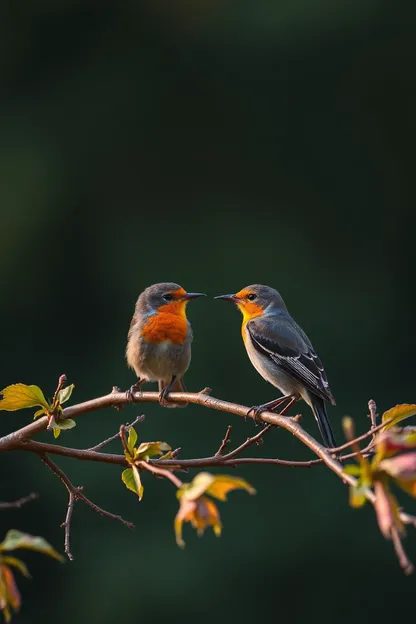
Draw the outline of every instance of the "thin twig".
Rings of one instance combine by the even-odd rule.
[[[30,493],[30,494],[26,496],[11,502],[0,502],[0,510],[17,508],[20,509],[23,505],[36,499],[40,496],[36,493]]]
[[[148,471],[160,476],[164,477],[168,479],[179,489],[184,483],[175,475],[171,471],[162,469],[148,463],[150,462],[141,461],[137,463],[137,466]]]
[[[332,453],[341,451],[355,445],[371,436],[391,422],[392,422],[393,418],[387,421],[380,424],[376,426],[365,433],[348,441],[340,446],[329,449],[330,452]]]
[[[239,463],[248,463],[271,464],[293,467],[303,467],[308,468],[314,465],[319,465],[323,464],[323,459],[315,459],[303,461],[293,460],[284,460],[272,458],[240,458],[229,461],[223,456],[216,456],[194,459],[174,459],[181,449],[179,448],[171,452],[171,459],[151,459],[150,464],[160,467],[165,466],[171,468],[175,466],[182,468],[193,468],[223,466],[233,466]],[[78,449],[30,440],[25,443],[21,448],[22,451],[33,452],[39,455],[46,453],[61,456],[68,457],[83,461],[89,461],[127,466],[129,465],[124,455],[102,453],[85,449]],[[339,457],[339,462],[357,457],[357,453],[353,452]],[[369,455],[367,446],[361,453],[365,456]]]
[[[69,559],[73,560],[69,545],[70,541],[70,523],[74,504],[76,500],[81,500],[89,506],[95,511],[101,515],[112,519],[117,520],[125,525],[129,528],[134,528],[134,524],[125,520],[120,516],[113,514],[96,505],[82,493],[82,487],[77,487],[73,485],[65,473],[45,454],[46,455],[40,455],[41,460],[48,466],[53,473],[57,475],[68,491],[69,497],[68,509],[65,522],[61,526],[65,527],[65,551]]]
[[[125,456],[130,455],[131,455],[127,445],[127,441],[125,435],[126,427],[125,425],[121,425],[119,431],[119,436],[121,440],[123,447]]]
[[[393,527],[391,530],[391,536],[395,551],[397,556],[399,560],[400,565],[406,575],[412,574],[414,570],[414,566],[407,556],[402,544],[397,528]]]
[[[52,405],[56,405],[55,404],[57,400],[58,394],[62,388],[63,388],[67,381],[67,378],[65,374],[63,374],[59,377],[57,387],[54,394],[52,402]]]
[[[99,450],[111,442],[119,438],[120,436],[120,430],[118,432],[106,439],[94,446],[87,449],[89,451],[97,451]],[[137,424],[143,422],[146,416],[142,415],[138,415],[132,423],[127,423],[125,426],[125,430],[129,430]]]
[[[225,455],[224,456],[224,460],[229,460],[236,456],[239,453],[244,450],[249,446],[255,443],[258,443],[262,437],[268,430],[272,428],[273,425],[269,424],[264,426],[262,430],[254,436],[247,438],[247,440],[239,446]]]
[[[65,531],[65,536],[64,543],[65,553],[69,560],[73,561],[73,556],[70,549],[70,535],[72,514],[73,512],[75,500],[76,500],[75,495],[72,491],[69,491],[69,498],[66,517],[65,521],[60,525]]]
[[[225,435],[216,453],[215,452],[215,457],[217,457],[223,455],[223,452],[226,447],[230,441],[230,436],[232,428],[232,425],[228,425]]]

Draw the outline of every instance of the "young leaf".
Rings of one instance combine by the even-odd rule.
[[[135,430],[132,426],[129,430],[127,442],[127,447],[131,455],[135,454],[134,453],[134,448],[137,441],[138,436],[136,431]]]
[[[21,596],[16,584],[12,570],[7,566],[2,564],[0,565],[1,587],[0,593],[1,595],[2,601],[1,607],[5,616],[6,622],[10,620],[10,612],[8,608],[9,604],[15,612],[21,607]],[[7,617],[7,610],[9,615]]]
[[[25,577],[30,578],[31,578],[31,576],[27,567],[25,563],[19,559],[14,557],[8,556],[2,556],[1,558],[1,562],[7,564],[7,565],[16,567]]]
[[[162,455],[166,451],[170,451],[171,447],[167,444],[158,440],[157,442],[153,442],[141,443],[136,451],[135,455],[135,459],[146,459],[156,455]]]
[[[132,491],[139,497],[139,501],[142,499],[144,491],[143,485],[141,483],[139,472],[137,468],[133,466],[134,467],[125,469],[122,473],[122,480],[128,489]]]
[[[235,489],[243,489],[251,494],[255,494],[256,490],[244,480],[240,478],[226,475],[216,475],[211,485],[207,488],[206,493],[220,500],[225,501],[227,497],[228,492]]]
[[[60,404],[62,404],[69,400],[70,397],[75,386],[75,384],[71,384],[65,388],[61,389],[58,394],[58,399]]]
[[[133,472],[133,476],[135,484],[139,499],[139,501],[141,501],[143,497],[144,492],[144,488],[142,484],[139,471],[137,467],[133,465],[132,468]]]
[[[49,406],[45,398],[41,389],[35,385],[28,385],[19,383],[8,386],[1,391],[3,398],[0,402],[0,410],[15,411],[20,409],[38,406],[45,408],[45,410],[49,411]]]
[[[182,526],[184,522],[190,522],[197,532],[198,536],[202,536],[205,530],[208,526],[212,526],[216,536],[220,536],[222,527],[219,512],[214,502],[205,496],[201,496],[195,500],[190,500],[185,497],[180,498],[180,507],[174,522],[174,527],[177,545],[183,548],[185,544],[182,537]]]
[[[53,427],[53,434],[55,439],[56,439],[60,436],[61,430],[59,428]]]
[[[52,426],[53,429],[57,428],[61,430],[67,430],[71,429],[76,426],[76,422],[72,419],[68,418],[68,419],[61,420],[57,423],[55,422]]]
[[[365,492],[367,488],[362,486],[360,483],[356,486],[350,486],[350,494],[349,498],[350,506],[354,508],[358,508],[363,506],[366,502]]]
[[[361,469],[359,465],[355,464],[349,464],[344,467],[344,468],[343,472],[349,475],[356,476],[360,476],[361,474]]]
[[[45,408],[41,408],[41,409],[36,411],[33,418],[35,419],[39,417],[47,414],[48,412]]]
[[[17,530],[11,529],[6,535],[4,540],[0,544],[0,551],[9,551],[21,548],[28,549],[44,553],[60,561],[65,560],[44,538],[37,536],[33,536],[29,534],[23,533]]]
[[[384,427],[383,427],[382,431],[385,431],[395,426],[403,420],[416,414],[416,404],[401,404],[403,405],[398,405],[385,412],[382,417],[382,423],[393,420]]]
[[[208,487],[213,483],[215,476],[207,472],[202,472],[197,474],[194,478],[191,483],[186,483],[181,486],[177,491],[177,499],[185,498],[187,500],[196,500],[203,494],[207,491]]]

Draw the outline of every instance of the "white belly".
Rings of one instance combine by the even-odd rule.
[[[298,382],[284,371],[268,357],[258,352],[253,345],[251,338],[246,328],[244,328],[245,336],[245,347],[250,360],[257,372],[267,381],[282,392],[283,395],[296,394],[301,394],[301,390]]]

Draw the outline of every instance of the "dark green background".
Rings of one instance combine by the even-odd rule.
[[[18,381],[39,384],[50,397],[60,373],[76,384],[74,402],[107,393],[115,383],[126,389],[135,380],[124,364],[125,339],[136,296],[146,285],[168,279],[211,296],[188,306],[195,336],[192,366],[185,381],[192,391],[211,385],[215,396],[249,405],[275,398],[276,394],[251,368],[241,343],[238,312],[210,297],[259,281],[279,288],[292,314],[308,333],[325,364],[338,405],[329,412],[339,439],[341,416],[354,415],[359,432],[367,429],[367,400],[374,397],[381,411],[401,402],[415,402],[414,371],[414,275],[415,15],[409,2],[288,0],[101,2],[43,0],[24,7],[5,2],[0,10],[1,89],[0,118],[0,175],[1,387]],[[35,580],[20,582],[25,602],[19,623],[144,621],[164,618],[175,624],[265,620],[284,622],[370,622],[405,617],[416,581],[403,577],[390,545],[380,536],[372,509],[350,510],[347,489],[328,471],[243,466],[237,472],[257,488],[256,498],[238,491],[220,508],[225,529],[220,540],[209,531],[202,540],[185,526],[186,551],[176,548],[172,524],[177,505],[172,484],[144,476],[145,496],[141,504],[121,485],[119,467],[60,460],[60,464],[95,502],[135,522],[134,533],[78,504],[73,519],[72,546],[75,561],[61,566],[30,552],[25,555]],[[138,430],[143,440],[163,439],[182,450],[183,458],[214,453],[228,423],[232,423],[235,445],[253,433],[253,426],[234,417],[196,407],[173,411],[149,405],[86,414],[60,442],[80,447],[91,446],[143,411],[147,418]],[[62,552],[66,494],[64,488],[35,455],[1,456],[3,501],[38,490],[42,498],[20,511],[1,512],[2,533],[11,527],[46,536]],[[276,430],[255,453],[294,459],[311,457],[289,434]],[[30,410],[0,416],[4,433],[31,420]],[[305,426],[316,434],[315,423],[304,405]],[[416,537],[412,533],[405,544],[416,560]]]

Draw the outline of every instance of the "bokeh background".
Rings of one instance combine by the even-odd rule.
[[[185,381],[192,391],[210,385],[216,396],[249,405],[273,399],[276,393],[252,370],[241,343],[238,311],[210,297],[256,282],[271,284],[281,291],[292,314],[307,331],[326,366],[337,404],[329,413],[340,440],[342,415],[354,415],[359,432],[368,428],[367,400],[374,397],[381,411],[401,402],[415,402],[414,260],[415,12],[410,3],[352,0],[347,3],[318,0],[242,1],[164,0],[105,2],[40,0],[24,7],[5,2],[1,7],[0,196],[1,226],[0,265],[1,388],[17,381],[39,384],[50,397],[60,373],[76,384],[74,402],[105,394],[116,384],[127,389],[135,379],[123,362],[126,336],[136,297],[150,283],[171,280],[211,296],[188,306],[195,336],[192,366]],[[246,466],[237,471],[257,488],[256,498],[236,491],[221,508],[224,531],[220,540],[209,531],[201,540],[186,526],[184,552],[175,545],[172,522],[178,506],[172,484],[145,477],[145,497],[141,504],[122,486],[118,467],[61,460],[57,461],[96,503],[136,523],[134,532],[77,504],[72,529],[73,562],[60,565],[35,553],[24,554],[35,580],[20,580],[25,605],[17,621],[24,623],[143,621],[161,617],[175,623],[271,620],[286,622],[382,622],[406,616],[415,579],[403,577],[390,545],[380,536],[372,509],[350,510],[347,489],[326,469],[301,470]],[[232,439],[235,445],[254,432],[252,423],[195,406],[173,411],[149,404],[118,411],[108,410],[86,415],[59,441],[81,448],[91,446],[143,411],[147,417],[138,430],[142,440],[161,439],[183,448],[182,457],[199,457],[215,452],[228,424],[234,424]],[[12,454],[1,458],[3,501],[39,491],[41,498],[20,511],[1,512],[1,533],[12,527],[43,535],[61,552],[67,496],[63,487],[36,456]],[[254,453],[285,458],[306,458],[311,456],[284,431],[274,431]],[[3,433],[30,421],[30,410],[0,416]],[[416,536],[410,533],[406,546],[416,559]],[[314,421],[303,405],[307,429],[316,433]]]

